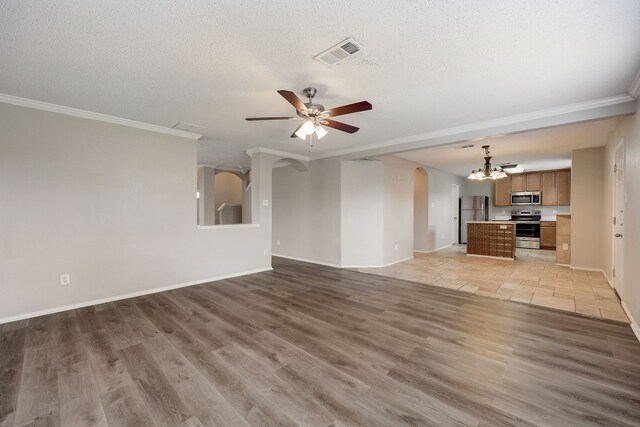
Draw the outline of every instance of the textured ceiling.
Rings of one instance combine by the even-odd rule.
[[[571,154],[572,150],[604,146],[618,123],[619,117],[521,133],[487,138],[481,140],[423,149],[397,154],[399,156],[418,163],[437,168],[444,169],[461,176],[466,176],[474,169],[478,169],[484,162],[484,154],[483,145],[490,145],[490,152],[494,158],[492,162],[494,166],[503,163],[517,163],[523,166],[525,170],[545,170],[569,167],[571,163]],[[460,148],[472,144],[474,148]]]
[[[302,141],[288,138],[297,122],[245,122],[244,116],[291,115],[292,109],[276,92],[277,88],[299,91],[310,84],[318,88],[317,101],[328,107],[364,100],[372,102],[374,110],[341,118],[362,130],[352,136],[333,130],[315,146],[317,154],[398,138],[469,123],[626,93],[640,65],[640,0],[491,1],[481,0],[448,1],[312,1],[162,1],[0,0],[0,92],[170,127],[180,120],[205,126],[199,149],[200,162],[233,166],[247,162],[244,149],[259,146],[305,154],[308,148]],[[361,54],[333,69],[313,60],[313,56],[351,35],[366,47]]]

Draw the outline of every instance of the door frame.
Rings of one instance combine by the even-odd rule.
[[[611,224],[612,230],[611,234],[612,244],[612,267],[611,286],[621,297],[624,287],[624,244],[621,245],[621,253],[617,254],[616,246],[616,224],[613,223],[613,218],[615,218],[617,213],[616,210],[618,200],[617,191],[617,175],[618,171],[616,170],[617,162],[617,155],[622,149],[622,160],[625,161],[626,154],[625,151],[625,141],[622,137],[613,151],[613,168],[614,172],[612,186],[612,220]],[[624,208],[624,193],[625,181],[624,170],[623,168],[622,183],[622,204]],[[616,270],[616,259],[619,258],[620,266],[619,271]],[[616,288],[616,277],[619,277],[620,289]],[[624,209],[623,211],[623,221],[624,219]]]

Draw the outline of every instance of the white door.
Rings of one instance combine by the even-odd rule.
[[[459,239],[458,235],[459,231],[459,217],[458,219],[459,211],[459,186],[452,183],[451,194],[451,205],[452,221],[451,240],[451,244],[455,244],[459,243]]]
[[[615,155],[614,176],[614,200],[613,251],[613,268],[614,266],[613,276],[614,286],[619,295],[622,295],[623,289],[623,272],[624,250],[624,205],[625,201],[624,182],[624,173],[625,159],[624,144],[622,143],[616,151]]]

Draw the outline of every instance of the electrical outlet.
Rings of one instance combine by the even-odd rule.
[[[554,210],[551,212],[555,215],[557,212],[558,211]]]
[[[569,248],[569,244],[565,243],[562,246],[563,250],[568,250]]]
[[[280,240],[279,239],[276,241],[277,245],[280,245]]]
[[[60,285],[62,286],[66,286],[70,284],[70,275],[68,274],[64,274],[60,275]]]
[[[263,253],[265,256],[269,255],[269,251],[266,247],[263,251]]]
[[[268,207],[269,205],[269,200],[263,200],[262,203],[263,206]]]
[[[395,251],[398,251],[398,244],[395,244],[394,247]]]
[[[502,210],[501,212],[502,214],[506,214],[506,210]]]

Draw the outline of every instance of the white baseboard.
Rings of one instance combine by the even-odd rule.
[[[303,258],[280,254],[274,253],[272,253],[272,256],[277,257],[298,261],[310,263],[337,268],[343,268],[341,265],[330,263],[315,260]]]
[[[385,264],[375,265],[341,265],[335,264],[309,259],[273,253],[272,252],[272,256],[304,262],[337,268],[347,269],[364,268],[380,268],[385,267],[405,261],[415,258],[413,256]]]
[[[148,289],[140,291],[108,297],[72,304],[12,316],[0,318],[0,324],[12,322],[41,316],[89,306],[102,304],[125,299],[186,287],[247,275],[273,270],[272,267],[264,268],[210,278],[156,288]]]
[[[431,253],[439,251],[450,247],[454,245],[453,244],[449,244],[438,248],[427,251],[414,250],[413,252],[424,253]]]
[[[629,318],[631,327],[637,339],[640,341],[640,327],[629,311],[624,302],[621,302],[621,305],[627,316]]]

